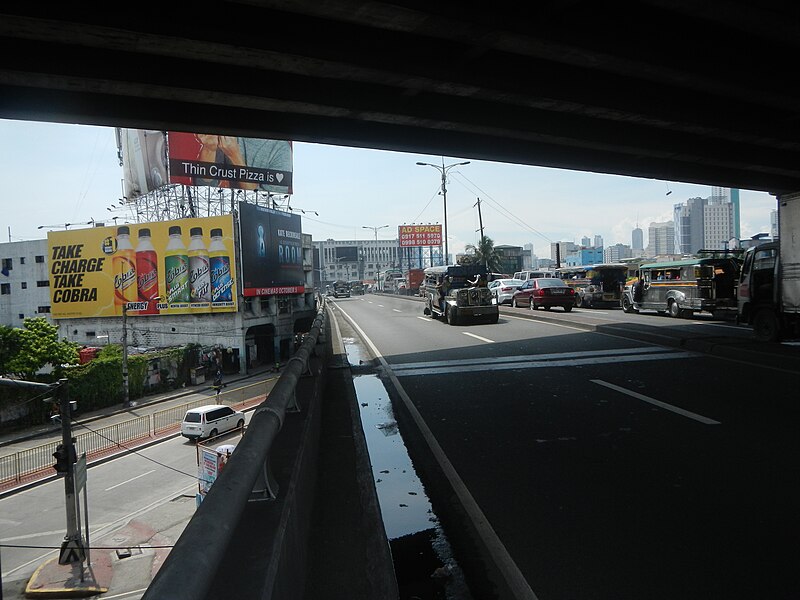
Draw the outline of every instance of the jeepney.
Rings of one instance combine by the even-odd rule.
[[[421,288],[424,292],[425,302],[424,314],[434,318],[445,318],[450,325],[457,325],[470,320],[483,320],[493,323],[499,322],[499,308],[495,302],[490,290],[485,285],[487,278],[486,267],[474,265],[451,265],[431,267],[425,269],[423,282]],[[470,286],[469,281],[474,279],[479,274],[484,282],[483,286]],[[442,297],[440,285],[446,278],[449,288],[446,294]]]
[[[620,303],[624,311],[629,313],[641,310],[654,310],[660,313],[666,313],[675,318],[689,316],[697,312],[706,312],[734,316],[737,309],[736,291],[741,260],[735,255],[723,256],[694,258],[675,261],[644,264],[639,267],[638,278],[625,287]]]
[[[627,265],[619,263],[604,263],[592,265],[565,267],[557,269],[558,276],[569,286],[575,290],[575,306],[582,308],[590,308],[596,306],[615,306],[619,304],[628,271]]]

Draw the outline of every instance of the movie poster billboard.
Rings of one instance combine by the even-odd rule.
[[[240,217],[240,231],[242,262],[243,296],[282,295],[300,294],[305,292],[305,278],[302,261],[301,216],[251,204],[242,202],[239,205]]]
[[[124,305],[128,316],[233,312],[237,310],[236,276],[232,216],[221,216],[49,232],[48,239],[51,314],[54,319],[121,316]]]
[[[144,130],[117,128],[117,135],[118,149],[122,159],[123,167],[124,195],[129,200],[153,191],[167,184],[168,180],[167,169],[167,148],[165,132],[157,130]]]
[[[292,194],[293,149],[290,141],[180,132],[168,132],[170,182],[188,185],[200,185],[264,191],[287,194]]]
[[[415,247],[438,246],[442,244],[442,228],[441,224],[434,224],[432,225],[403,225],[399,226],[398,231],[399,247]]]

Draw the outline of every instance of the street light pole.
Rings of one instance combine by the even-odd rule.
[[[381,226],[362,226],[362,228],[373,230],[375,238],[376,244],[376,257],[379,257],[379,253],[377,247],[377,243],[378,239],[377,234],[378,230],[389,227],[389,225],[385,225]],[[380,263],[379,258],[376,262],[377,266],[376,272],[377,271],[375,282],[377,286],[378,285],[380,273]]]
[[[470,164],[470,161],[466,161],[447,165],[444,164],[444,159],[442,156],[442,163],[441,167],[434,164],[422,162],[418,162],[415,164],[422,166],[430,166],[438,170],[441,174],[441,187],[443,198],[444,217],[443,222],[444,254],[444,262],[449,263],[449,251],[447,235],[447,214],[446,195],[447,191],[446,186],[446,176],[448,171],[454,167]]]

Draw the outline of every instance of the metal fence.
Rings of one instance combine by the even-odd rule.
[[[179,424],[188,409],[210,404],[222,404],[232,406],[251,399],[260,397],[264,392],[265,382],[261,381],[221,393],[215,397],[207,397],[157,412],[88,431],[77,436],[75,445],[78,456],[84,452],[90,457],[114,448],[123,448],[126,442],[157,435]],[[9,455],[0,457],[0,485],[19,482],[49,469],[55,462],[53,455],[60,440],[50,442]],[[270,390],[276,380],[266,381],[266,390]],[[259,393],[254,395],[254,387],[260,387]]]

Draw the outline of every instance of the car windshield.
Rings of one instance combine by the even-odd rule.
[[[197,423],[201,422],[201,414],[196,412],[188,412],[185,416],[184,421],[186,422],[193,423]]]
[[[504,286],[520,286],[524,283],[522,280],[516,279],[506,279],[501,281]]]
[[[542,278],[536,280],[537,286],[541,288],[548,287],[566,287],[565,283],[559,279],[555,278]]]

